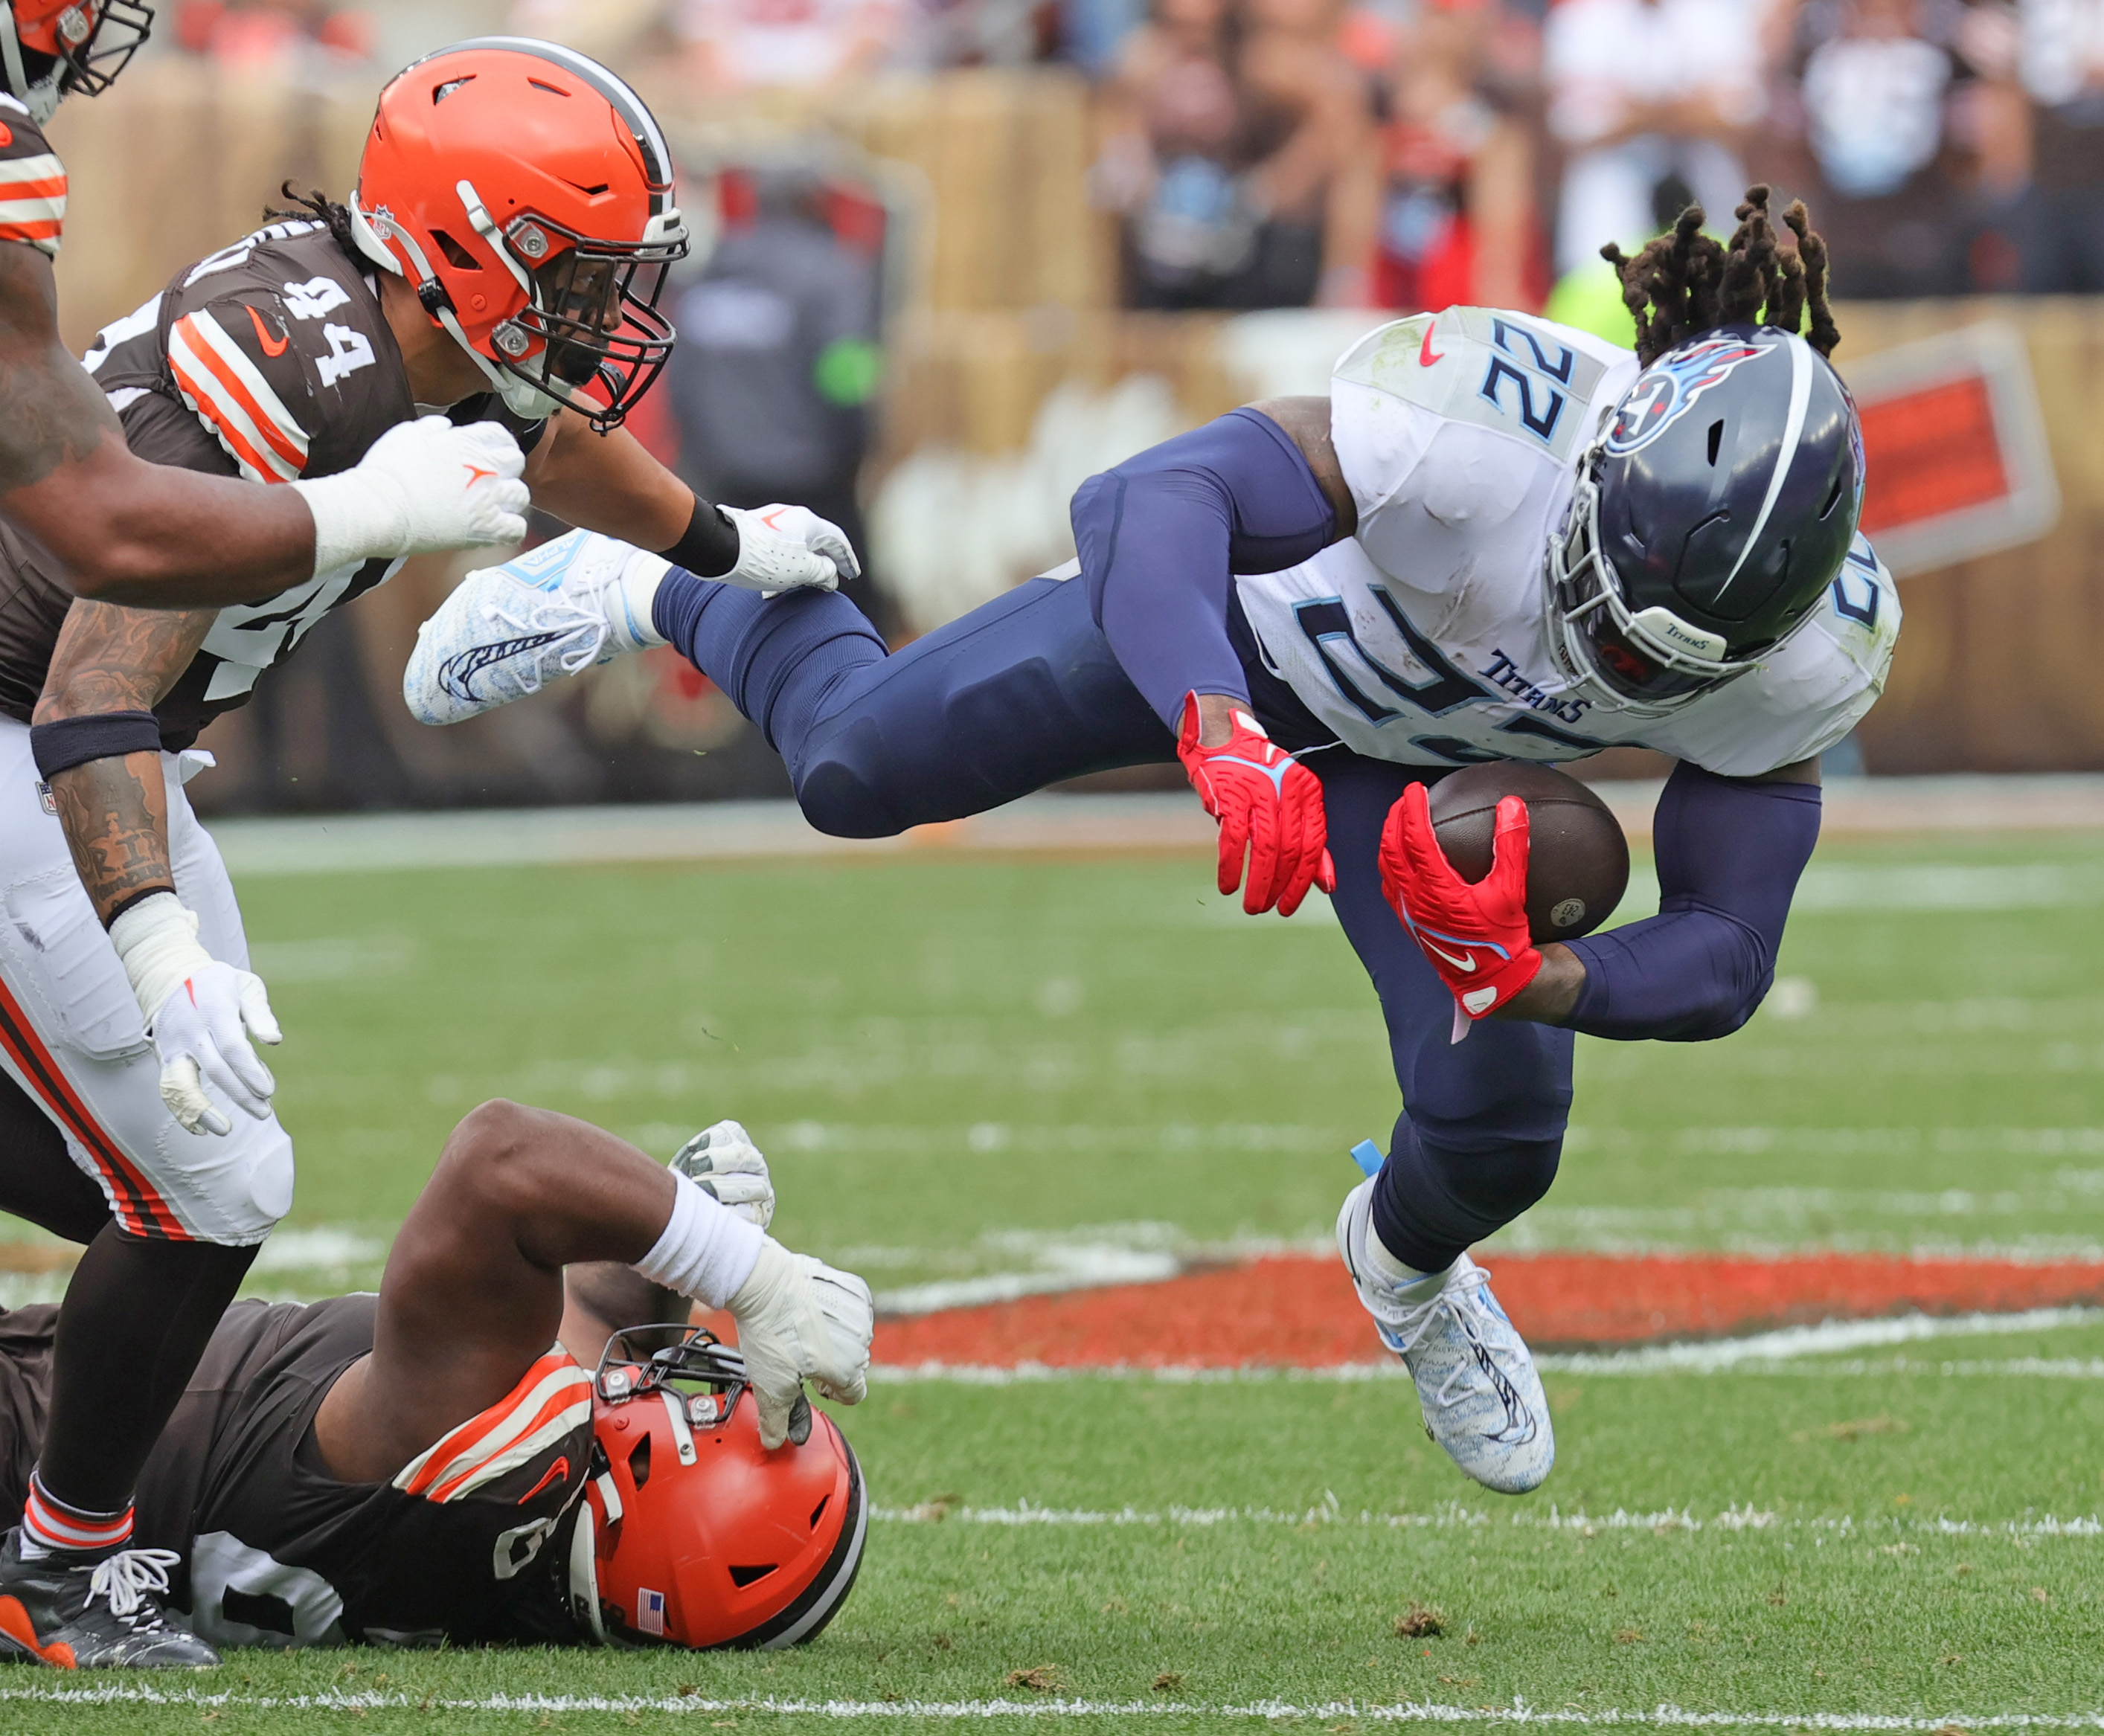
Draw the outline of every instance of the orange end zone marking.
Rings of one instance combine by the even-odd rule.
[[[1535,1349],[1613,1347],[1656,1339],[1718,1337],[1779,1326],[1908,1313],[2004,1312],[2104,1301],[2104,1263],[1912,1259],[1857,1254],[1814,1254],[1772,1260],[1708,1255],[1625,1257],[1559,1253],[1485,1257],[1498,1299]],[[1065,1293],[878,1324],[872,1360],[882,1364],[1214,1367],[1278,1364],[1330,1368],[1386,1356],[1338,1261],[1295,1256],[1265,1258],[1157,1283]]]

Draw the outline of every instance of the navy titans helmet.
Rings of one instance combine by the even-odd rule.
[[[1640,376],[1580,459],[1574,497],[1562,532],[1551,536],[1548,564],[1556,652],[1576,688],[1622,710],[1666,710],[1750,670],[1807,620],[1839,571],[1857,533],[1865,474],[1861,425],[1853,402],[1835,372],[1802,337],[1777,327],[1741,323],[1710,329],[1660,354]]]

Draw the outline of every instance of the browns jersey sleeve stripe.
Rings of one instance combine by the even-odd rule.
[[[68,194],[67,174],[25,105],[10,96],[0,96],[0,240],[25,243],[55,257],[59,251]]]
[[[414,1460],[394,1479],[394,1488],[439,1502],[461,1498],[488,1482],[537,1458],[544,1449],[591,1418],[591,1378],[559,1347],[538,1360],[506,1399],[462,1425]]]
[[[262,313],[253,302],[231,302],[184,314],[169,328],[167,350],[170,374],[184,401],[210,429],[251,480],[288,482],[303,474],[309,456],[310,437],[264,372],[263,362],[283,362],[292,341],[281,327],[274,341]],[[231,314],[232,333],[219,316]],[[248,345],[261,353],[252,358]]]

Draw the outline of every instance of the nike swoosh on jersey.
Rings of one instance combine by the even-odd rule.
[[[1434,354],[1431,348],[1434,329],[1433,326],[1428,324],[1420,348],[1420,366],[1429,367],[1443,359],[1444,355]]]
[[[259,311],[250,305],[247,309],[255,327],[260,345],[266,356],[274,358],[283,354],[289,345],[289,335],[273,339]]]

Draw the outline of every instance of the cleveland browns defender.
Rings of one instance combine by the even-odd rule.
[[[721,1122],[688,1143],[668,1169],[603,1131],[558,1115],[493,1102],[460,1124],[394,1244],[380,1292],[303,1305],[240,1302],[226,1312],[141,1476],[135,1546],[105,1565],[109,1620],[139,1649],[504,1641],[787,1646],[813,1637],[837,1611],[858,1570],[867,1520],[859,1467],[832,1421],[804,1399],[801,1381],[848,1404],[861,1399],[871,1337],[870,1294],[860,1280],[787,1251],[765,1233],[774,1199],[765,1161],[736,1122]],[[0,1511],[20,1514],[46,1415],[54,1309],[37,1306],[0,1315]],[[93,1225],[95,1186],[51,1150],[29,1168],[35,1187],[0,1175],[0,1208],[27,1212],[62,1235]],[[35,1563],[0,1587],[0,1650],[78,1664],[75,1629],[30,1636],[23,1582],[39,1578]],[[684,1329],[689,1297],[732,1314],[740,1351]],[[196,1640],[148,1612],[160,1595],[186,1611]],[[16,1563],[20,1530],[0,1544],[0,1559]]]
[[[0,0],[0,368],[7,381],[5,416],[0,417],[0,518],[38,542],[51,574],[82,594],[161,607],[248,601],[353,561],[517,541],[527,503],[516,443],[494,425],[457,429],[422,421],[395,430],[352,472],[274,492],[210,474],[162,469],[128,450],[118,418],[59,341],[51,262],[60,248],[68,193],[65,170],[41,131],[66,95],[99,95],[123,70],[149,31],[154,8],[137,0]]]
[[[1553,1431],[1531,1360],[1466,1250],[1539,1200],[1554,1177],[1571,1101],[1574,1030],[1617,1039],[1710,1039],[1738,1029],[1765,995],[1794,889],[1819,830],[1818,754],[1843,738],[1881,691],[1900,619],[1894,585],[1857,530],[1863,476],[1860,425],[1827,356],[1839,337],[1825,300],[1825,251],[1794,207],[1794,249],[1781,248],[1757,187],[1727,247],[1703,234],[1699,209],[1622,267],[1638,353],[1522,314],[1462,307],[1386,326],[1345,354],[1327,396],[1244,407],[1089,480],[1073,499],[1074,576],[1033,580],[894,655],[840,598],[739,594],[595,537],[471,576],[424,628],[404,679],[412,711],[439,723],[501,703],[534,679],[648,643],[673,643],[758,723],[788,763],[805,816],[823,831],[867,836],[979,811],[1050,781],[1117,765],[1179,758],[1220,829],[1219,889],[1247,880],[1244,909],[1288,913],[1322,887],[1379,991],[1404,1106],[1382,1170],[1347,1199],[1337,1225],[1340,1250],[1384,1341],[1411,1371],[1429,1428],[1466,1473],[1501,1491],[1536,1486],[1553,1465]],[[1679,760],[1657,809],[1660,914],[1608,933],[1536,949],[1500,876],[1465,884],[1431,839],[1424,788],[1455,766],[1496,759],[1573,761],[1612,744],[1642,744]],[[1503,848],[1523,866],[1525,808],[1514,801]],[[500,645],[484,624],[501,617],[542,629]]]
[[[69,1562],[79,1596],[26,1607],[36,1636],[59,1622],[76,1663],[161,1660],[177,1654],[109,1629],[104,1652],[76,1618],[106,1554],[130,1534],[132,1481],[186,1371],[292,1193],[292,1146],[270,1107],[274,1081],[250,1044],[279,1040],[223,865],[182,795],[183,752],[322,618],[390,576],[394,559],[349,559],[276,594],[216,611],[145,612],[71,597],[56,565],[30,539],[0,526],[0,872],[12,916],[0,939],[0,1064],[55,1123],[105,1192],[113,1218],[71,1286],[43,1468],[31,1486],[23,1546]],[[545,44],[500,39],[467,43],[417,63],[384,91],[350,208],[319,201],[181,270],[158,296],[100,334],[86,369],[139,453],[186,470],[281,485],[334,481],[426,412],[506,430],[551,512],[674,552],[682,563],[769,590],[834,582],[854,560],[836,530],[797,507],[728,515],[700,502],[619,425],[668,356],[673,336],[653,305],[664,270],[686,247],[665,140],[640,99],[593,61]],[[157,1375],[147,1397],[112,1391],[95,1351],[149,1333]]]

